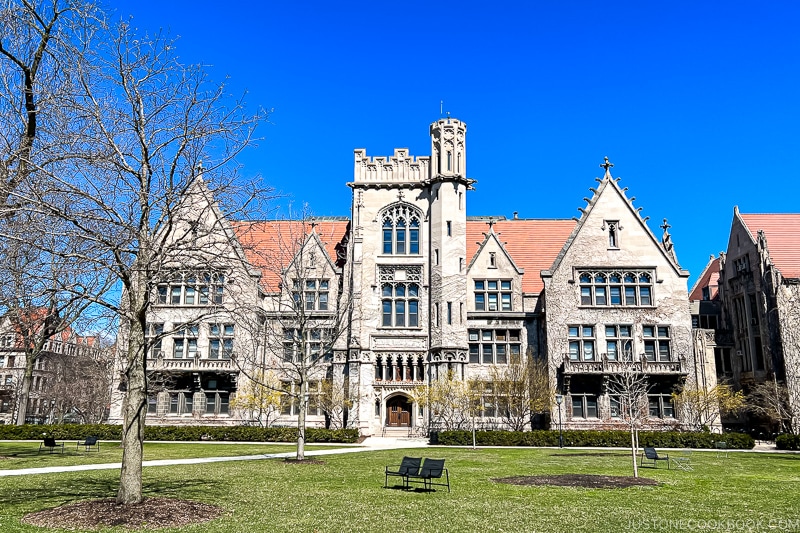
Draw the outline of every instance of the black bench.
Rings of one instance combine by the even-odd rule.
[[[667,464],[669,470],[670,468],[669,456],[667,454],[659,455],[656,450],[652,447],[645,447],[641,457],[640,466],[645,466],[644,463],[646,459],[649,465],[651,461],[653,467],[657,467],[657,461],[665,461]]]
[[[399,467],[391,466],[385,466],[385,483],[384,487],[388,488],[388,476],[398,476],[402,478],[404,488],[408,488],[408,476],[418,474],[421,466],[422,458],[416,458],[407,456],[403,458]]]
[[[57,443],[55,438],[49,437],[44,437],[43,441],[40,445],[39,449],[37,453],[41,452],[42,448],[49,448],[49,452],[52,453],[54,449],[60,447],[62,455],[64,451],[64,443]]]
[[[85,451],[90,451],[94,449],[99,452],[99,444],[98,437],[94,436],[87,436],[83,442],[76,443],[76,449],[81,447],[81,446],[85,447]]]
[[[445,459],[428,459],[426,458],[418,474],[414,475],[408,475],[406,483],[423,483],[423,490],[433,490],[432,485],[442,486],[446,486],[450,493],[449,475],[448,470],[444,467]],[[444,482],[441,481],[444,475]],[[433,480],[441,480],[438,482]]]

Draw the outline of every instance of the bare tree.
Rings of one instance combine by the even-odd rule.
[[[747,398],[747,409],[750,413],[765,418],[772,424],[778,427],[782,433],[794,433],[795,429],[792,425],[793,419],[790,407],[788,388],[785,383],[779,382],[773,376],[773,379],[751,385]]]
[[[514,431],[523,431],[531,421],[534,415],[546,411],[552,403],[552,393],[549,386],[548,370],[546,362],[527,357],[514,359],[506,366],[496,366],[492,368],[490,380],[493,390],[501,403],[498,413],[507,427]]]
[[[84,59],[80,51],[80,40],[92,33],[102,15],[90,2],[67,0],[4,0],[0,5],[0,26],[3,30],[0,40],[0,211],[6,217],[20,206],[9,197],[20,185],[29,183],[41,168],[45,168],[69,155],[70,135],[77,122],[70,113],[71,108],[68,104],[73,95],[71,73]]]
[[[328,424],[331,429],[341,429],[345,427],[348,413],[355,403],[349,396],[343,381],[328,378],[321,382],[321,388],[318,401],[321,408],[325,415]]]
[[[717,420],[727,415],[735,415],[745,409],[745,395],[740,391],[736,391],[726,384],[718,384],[710,389],[693,388],[685,389],[679,393],[673,393],[672,397],[681,415],[681,418],[686,425],[695,430],[709,429]]]
[[[280,383],[274,372],[262,369],[257,369],[252,373],[253,379],[248,379],[238,387],[236,396],[231,402],[231,407],[243,411],[246,419],[257,422],[261,427],[269,427],[279,414],[281,403]]]
[[[277,376],[285,409],[297,417],[297,460],[304,460],[308,406],[312,393],[318,403],[321,390],[311,391],[308,385],[324,383],[328,379],[343,380],[344,376],[334,375],[334,351],[344,352],[351,317],[351,301],[342,271],[342,257],[335,250],[340,249],[347,232],[343,222],[329,224],[315,220],[305,208],[299,219],[239,225],[239,231],[244,232],[262,226],[264,231],[253,231],[253,234],[272,236],[255,243],[243,235],[239,238],[251,255],[251,261],[261,267],[264,277],[263,282],[269,294],[263,309],[241,318],[240,323],[247,324],[247,317],[258,317],[258,323],[250,322],[250,328],[259,332],[253,336],[259,344],[258,349],[237,355],[236,362],[240,370],[250,379],[267,388],[275,388],[274,383],[258,378],[265,373]],[[350,394],[345,381],[336,381],[342,392],[342,425],[346,425],[347,409]]]
[[[71,104],[75,96],[73,72],[86,59],[81,52],[83,40],[91,36],[102,20],[102,13],[90,2],[67,0],[5,0],[0,6],[0,88],[0,257],[0,309],[13,321],[26,355],[16,422],[22,424],[25,420],[33,368],[51,337],[72,326],[76,318],[90,306],[84,297],[87,291],[101,292],[106,289],[105,276],[86,276],[82,265],[59,253],[68,249],[68,244],[49,235],[59,222],[29,206],[30,198],[46,198],[47,175],[72,155],[73,140],[80,123]]]
[[[627,362],[621,370],[609,376],[608,389],[612,402],[616,401],[619,409],[619,415],[629,428],[631,441],[631,457],[634,477],[638,477],[638,468],[636,458],[638,447],[638,431],[642,424],[648,417],[648,400],[647,396],[649,389],[647,377],[637,366],[635,362]]]
[[[110,398],[110,378],[113,365],[113,352],[109,346],[103,347],[99,338],[74,339],[76,351],[74,355],[59,358],[53,361],[52,375],[44,394],[53,399],[51,417],[55,422],[60,423],[68,420],[76,423],[93,424],[101,423],[105,419]]]
[[[16,339],[17,346],[24,355],[24,370],[21,377],[16,423],[25,424],[34,368],[47,353],[51,359],[67,357],[65,353],[56,353],[47,347],[60,339],[61,334],[68,333],[78,328],[97,328],[91,295],[106,291],[113,284],[110,276],[73,259],[71,255],[78,251],[77,247],[52,235],[59,227],[60,220],[40,214],[21,211],[11,216],[0,218],[0,306]],[[18,185],[14,195],[31,190],[27,182]]]
[[[181,264],[197,264],[219,269],[221,254],[228,262],[245,260],[229,253],[232,233],[221,220],[220,203],[230,216],[237,216],[237,209],[258,209],[257,198],[269,198],[256,182],[237,181],[233,158],[252,142],[252,131],[264,114],[247,115],[241,101],[230,101],[223,87],[209,83],[202,67],[182,65],[175,54],[175,43],[161,35],[141,36],[124,22],[105,30],[101,38],[85,43],[82,60],[72,70],[77,89],[68,104],[72,115],[80,116],[80,129],[72,132],[71,157],[53,165],[36,167],[46,185],[35,190],[14,193],[18,203],[34,207],[37,213],[66,222],[55,235],[65,242],[75,243],[78,251],[67,256],[100,272],[109,272],[117,282],[120,290],[95,293],[92,300],[120,317],[125,386],[122,470],[117,502],[127,504],[142,501],[142,443],[147,404],[146,324],[148,311],[157,295],[155,285]]]
[[[465,381],[460,379],[451,371],[445,376],[432,380],[430,384],[417,386],[412,392],[415,403],[428,410],[431,428],[447,431],[454,430],[464,430],[474,427],[474,417],[480,409],[479,401],[488,382],[476,381]]]

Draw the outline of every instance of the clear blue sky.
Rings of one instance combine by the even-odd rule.
[[[131,15],[140,29],[167,29],[179,38],[178,49],[185,62],[205,62],[216,81],[228,76],[232,93],[248,90],[247,103],[275,110],[260,133],[264,140],[242,158],[244,175],[258,175],[298,203],[307,201],[316,215],[349,215],[353,149],[366,148],[369,156],[391,155],[395,147],[408,147],[413,155],[430,155],[428,125],[439,118],[440,100],[452,116],[467,122],[467,172],[479,182],[468,200],[468,215],[510,215],[517,210],[523,218],[568,218],[576,216],[606,154],[615,165],[612,174],[620,177],[658,237],[661,220],[668,217],[679,260],[695,280],[711,254],[724,250],[735,204],[744,212],[798,212],[794,186],[798,179],[800,102],[800,3],[787,1],[751,2],[729,1],[391,2],[111,1],[119,15]]]

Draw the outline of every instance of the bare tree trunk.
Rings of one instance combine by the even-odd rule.
[[[21,384],[21,389],[19,394],[17,415],[16,422],[17,425],[24,425],[27,415],[27,408],[30,395],[30,391],[31,387],[33,370],[35,362],[35,359],[26,354],[26,362]]]
[[[304,460],[305,443],[306,433],[306,418],[308,398],[308,382],[305,378],[301,385],[299,400],[298,427],[297,453],[296,458],[299,461]]]
[[[638,468],[636,458],[636,453],[638,447],[636,441],[635,430],[632,425],[630,429],[631,441],[631,449],[632,463],[634,475],[635,478],[638,478]]]
[[[122,441],[123,451],[122,465],[119,488],[116,500],[118,504],[130,504],[143,502],[142,487],[142,466],[144,431],[146,412],[146,385],[144,355],[143,348],[145,344],[143,324],[138,320],[132,318],[129,322],[130,330],[129,334],[127,366],[126,372],[127,390],[123,407],[124,420]]]

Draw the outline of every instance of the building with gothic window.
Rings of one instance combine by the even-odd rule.
[[[369,157],[364,149],[355,150],[351,213],[345,218],[296,221],[218,222],[230,230],[231,264],[214,271],[176,270],[173,276],[159,283],[152,310],[150,368],[161,371],[165,386],[151,395],[150,422],[250,423],[253,413],[230,408],[231,401],[254,374],[245,361],[263,362],[272,358],[276,367],[296,364],[298,350],[313,355],[314,368],[303,376],[310,425],[332,423],[314,399],[326,378],[339,385],[350,400],[344,422],[369,436],[390,427],[423,427],[437,416],[415,402],[414,390],[440,379],[487,380],[494,369],[524,358],[546,361],[552,390],[563,397],[561,416],[566,428],[622,428],[619,401],[609,388],[609,377],[630,366],[648,378],[648,424],[658,428],[680,425],[680,414],[672,404],[672,392],[715,381],[714,361],[701,365],[695,359],[687,287],[688,273],[679,266],[665,219],[662,238],[656,238],[611,174],[612,164],[605,160],[604,171],[579,219],[528,219],[466,215],[474,180],[467,178],[466,124],[454,118],[443,118],[430,125],[431,154],[415,158],[402,148],[389,157]],[[484,424],[498,426],[503,399],[487,397],[479,414]],[[281,405],[271,422],[290,425],[297,415],[297,394]],[[283,356],[266,341],[270,334],[283,335]],[[288,396],[299,384],[277,376]],[[247,295],[248,312],[231,295]]]

